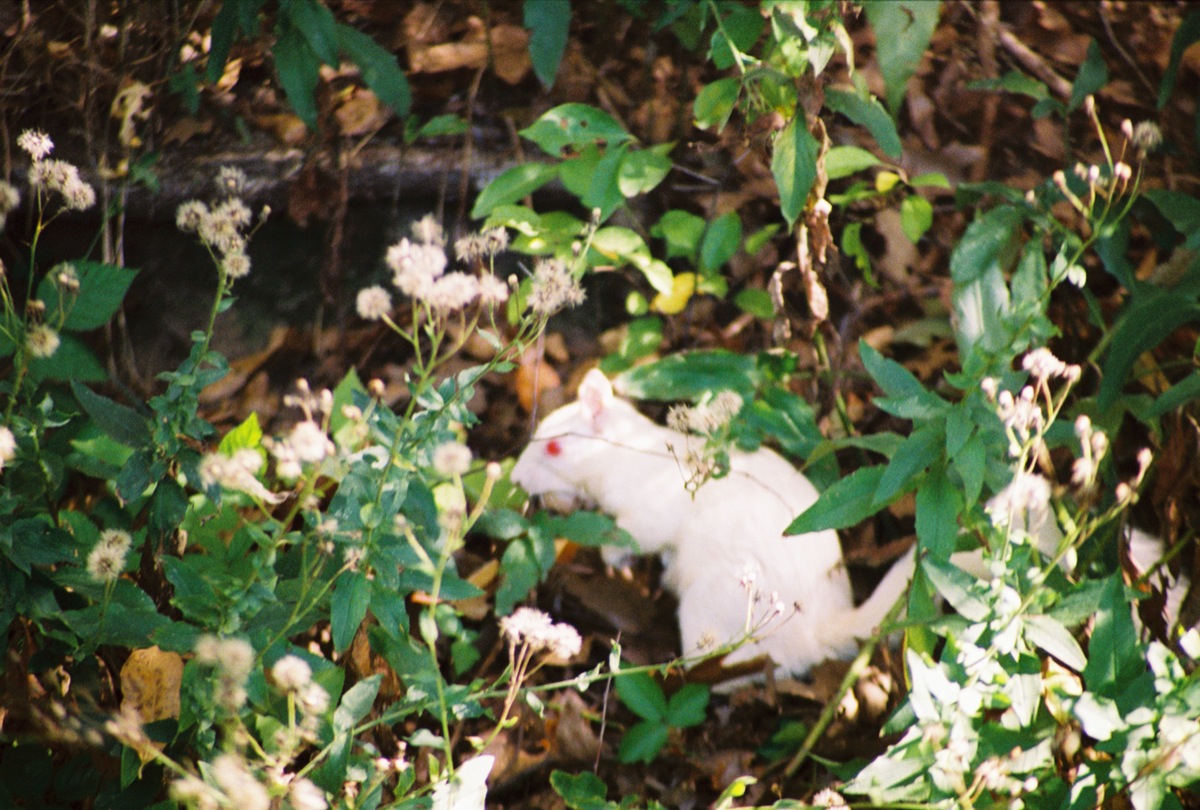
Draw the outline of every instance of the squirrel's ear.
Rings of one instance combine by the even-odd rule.
[[[599,369],[592,369],[585,376],[578,389],[578,397],[584,416],[591,420],[595,428],[599,428],[599,419],[602,415],[613,398],[613,390],[609,381]]]

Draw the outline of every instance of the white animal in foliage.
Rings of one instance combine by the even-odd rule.
[[[788,462],[769,449],[731,453],[728,475],[707,481],[695,492],[690,492],[673,449],[686,446],[686,437],[643,416],[632,404],[615,396],[608,380],[596,369],[582,380],[577,400],[547,415],[514,466],[511,479],[550,505],[582,502],[606,512],[635,539],[642,553],[662,555],[665,585],[678,596],[682,652],[689,655],[745,637],[747,627],[771,615],[771,605],[748,608],[749,595],[742,582],[750,575],[758,592],[782,603],[785,609],[725,661],[732,664],[766,654],[787,673],[799,676],[827,658],[846,658],[855,654],[860,640],[870,637],[909,584],[915,565],[912,551],[896,562],[867,601],[855,608],[836,533],[832,530],[786,537],[784,529],[818,498],[814,486]],[[1049,513],[1025,516],[1025,527],[1044,554],[1053,555],[1062,536]],[[1129,538],[1131,554],[1142,571],[1163,555],[1162,540],[1134,529]],[[1190,583],[1183,578],[1168,583],[1166,619],[1173,622]],[[959,553],[951,562],[976,576],[988,576],[979,553]]]
[[[547,415],[512,471],[512,480],[532,495],[590,503],[608,514],[635,539],[641,552],[662,554],[665,585],[678,596],[683,653],[691,654],[744,637],[749,621],[762,621],[772,608],[759,604],[748,610],[747,574],[760,594],[773,595],[786,607],[756,638],[725,660],[729,664],[766,654],[785,671],[799,675],[826,658],[853,656],[860,638],[869,637],[908,583],[913,567],[911,554],[896,564],[867,603],[855,609],[837,535],[832,530],[797,536],[784,536],[786,527],[818,498],[814,486],[788,462],[769,449],[731,453],[729,474],[707,482],[693,495],[669,446],[683,447],[686,437],[643,416],[628,402],[616,397],[604,374],[593,369],[581,383],[577,400]]]

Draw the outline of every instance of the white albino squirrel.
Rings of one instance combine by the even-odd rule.
[[[728,475],[708,481],[692,496],[669,446],[683,446],[684,436],[641,415],[632,404],[615,396],[608,380],[599,370],[591,370],[579,386],[578,399],[546,416],[512,470],[511,479],[531,495],[587,502],[612,516],[637,542],[641,553],[663,555],[663,583],[679,597],[679,622],[684,653],[689,655],[743,637],[747,631],[748,593],[742,583],[749,574],[759,592],[779,600],[786,609],[725,661],[730,664],[766,654],[785,671],[799,676],[824,659],[852,656],[860,639],[869,637],[906,587],[913,571],[912,553],[898,561],[863,606],[855,607],[837,536],[833,530],[788,537],[782,533],[795,517],[814,503],[818,494],[809,480],[775,452],[764,448],[751,453],[731,451]],[[760,622],[774,610],[757,604],[749,621]]]
[[[799,677],[826,658],[846,658],[855,654],[860,640],[870,637],[909,584],[916,564],[912,550],[897,561],[864,604],[855,607],[836,532],[829,530],[794,537],[782,534],[794,518],[814,503],[818,493],[808,479],[775,452],[765,448],[750,453],[731,451],[728,475],[706,481],[696,493],[689,490],[672,447],[684,447],[686,437],[643,416],[631,403],[615,396],[611,385],[600,370],[591,370],[580,384],[577,400],[546,416],[512,470],[511,479],[531,495],[541,496],[549,505],[586,502],[611,515],[637,542],[641,553],[662,555],[664,585],[678,596],[680,633],[685,656],[744,637],[748,626],[770,619],[751,640],[725,659],[727,664],[767,655],[786,672]],[[1161,539],[1133,529],[1129,536],[1131,555],[1140,570],[1148,570],[1164,551]],[[1043,553],[1054,554],[1062,534],[1048,512],[1023,518]],[[1168,582],[1167,617],[1173,623],[1190,583],[1183,577]],[[749,595],[742,583],[750,574],[759,593],[779,600],[786,609],[775,617],[771,605],[748,608]],[[979,553],[953,554],[952,562],[975,576],[986,576]]]

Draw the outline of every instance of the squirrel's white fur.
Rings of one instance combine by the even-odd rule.
[[[794,518],[814,503],[818,494],[812,484],[788,462],[769,449],[730,453],[730,473],[689,493],[678,460],[669,448],[684,448],[687,438],[646,418],[628,402],[615,396],[606,376],[594,369],[581,382],[577,400],[547,415],[512,470],[511,479],[531,495],[542,496],[547,503],[587,502],[608,514],[636,540],[640,552],[661,554],[664,565],[663,583],[679,597],[679,621],[684,654],[690,655],[743,637],[748,626],[768,616],[775,598],[786,608],[726,661],[730,663],[767,655],[786,672],[800,676],[825,659],[853,656],[861,639],[869,638],[908,585],[915,565],[912,551],[896,562],[866,602],[855,608],[836,533],[831,530],[796,536],[782,534]],[[1046,554],[1055,551],[1061,534],[1048,513],[1027,528]],[[1137,531],[1132,543],[1144,571],[1148,560],[1162,556],[1162,542]],[[953,563],[977,575],[984,576],[978,553],[953,556]],[[748,574],[768,604],[749,605],[749,594],[743,583]]]
[[[630,403],[615,396],[603,373],[593,370],[581,382],[578,399],[546,416],[512,471],[512,480],[532,495],[587,501],[613,517],[636,541],[641,552],[663,555],[665,585],[678,596],[680,629],[685,655],[744,636],[749,611],[753,623],[770,613],[772,605],[760,603],[748,609],[749,593],[742,583],[749,574],[762,597],[776,596],[786,609],[762,629],[758,640],[742,647],[728,659],[729,663],[766,654],[786,671],[799,675],[824,659],[852,655],[859,639],[870,635],[907,584],[912,571],[911,555],[898,562],[869,601],[856,610],[836,533],[832,530],[797,536],[784,536],[783,530],[818,498],[816,489],[791,464],[772,451],[731,452],[729,475],[707,481],[693,497],[668,446],[683,447],[685,437],[642,416]]]

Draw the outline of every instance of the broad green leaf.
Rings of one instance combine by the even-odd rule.
[[[883,392],[890,397],[898,399],[924,395],[929,393],[911,372],[895,361],[885,357],[863,340],[859,341],[859,351],[864,367]]]
[[[286,16],[291,24],[301,33],[313,53],[326,65],[336,66],[338,62],[339,48],[336,22],[332,12],[325,6],[316,0],[293,0],[280,6],[281,16]]]
[[[823,493],[811,507],[796,517],[783,533],[789,535],[806,534],[827,529],[840,529],[855,525],[879,511],[887,504],[875,504],[875,496],[886,467],[882,465],[861,468],[839,480]]]
[[[617,527],[613,518],[596,512],[578,511],[566,516],[540,516],[534,521],[545,528],[547,535],[564,538],[582,546],[597,547],[604,545],[615,545],[630,546],[632,542],[627,533]],[[541,562],[543,571],[548,571],[553,563],[553,547],[551,543],[547,548],[548,556],[544,556]]]
[[[321,59],[311,48],[306,38],[291,21],[289,16],[281,15],[276,26],[276,42],[273,51],[279,80],[291,107],[312,132],[318,129],[318,112],[314,94],[319,78]]]
[[[919,486],[916,495],[916,530],[920,548],[926,550],[933,559],[948,560],[954,551],[959,533],[958,518],[964,507],[962,497],[947,475],[944,466],[939,464],[934,467]],[[903,445],[898,452],[905,452]]]
[[[920,565],[937,590],[960,615],[973,622],[983,621],[991,615],[991,608],[971,592],[977,581],[974,577],[951,563],[930,559],[923,559]]]
[[[46,306],[47,319],[51,324],[55,323],[60,308],[66,315],[61,328],[70,331],[87,331],[106,325],[118,309],[129,287],[138,271],[93,261],[78,261],[70,263],[79,279],[79,289],[77,293],[63,295],[60,287],[55,278],[66,265],[58,264],[43,278],[38,287],[38,297]]]
[[[338,24],[337,31],[340,48],[358,68],[365,84],[380,101],[388,106],[402,119],[408,115],[412,100],[410,87],[406,76],[399,66],[396,56],[381,45],[372,37],[346,25]],[[417,135],[430,136],[463,130],[466,125],[452,116],[438,116],[421,128]]]
[[[334,715],[334,728],[340,732],[348,732],[358,723],[364,719],[370,711],[378,694],[382,679],[382,675],[376,674],[362,680],[355,684],[344,694]]]
[[[880,480],[875,496],[875,504],[881,507],[888,503],[900,494],[912,488],[926,468],[943,456],[944,450],[944,429],[942,425],[930,422],[913,431],[893,456]]]
[[[588,209],[600,209],[600,221],[605,221],[624,200],[617,181],[618,169],[625,156],[626,145],[620,144],[613,148],[603,150],[594,145],[585,146],[577,156],[566,160],[559,167],[559,176],[564,186]]]
[[[695,125],[701,129],[715,128],[719,132],[723,129],[734,109],[740,90],[740,81],[735,77],[726,77],[712,82],[701,89],[694,102]]]
[[[629,152],[620,163],[617,175],[618,186],[622,195],[627,198],[648,192],[660,184],[672,168],[672,161],[667,155],[672,144],[664,144],[657,147]]]
[[[914,244],[918,243],[921,238],[931,227],[933,220],[933,209],[931,204],[924,198],[915,193],[904,198],[900,205],[901,227],[907,238]]]
[[[897,115],[904,100],[908,81],[919,65],[937,24],[940,13],[940,3],[935,0],[873,0],[865,5],[868,19],[876,35],[877,59],[885,83],[888,106]]]
[[[593,237],[591,248],[618,267],[628,263],[639,269],[647,267],[652,260],[652,253],[640,234],[628,228],[613,226],[599,229]]]
[[[1193,9],[1187,15],[1176,30],[1172,40],[1169,61],[1160,84],[1157,102],[1159,111],[1165,107],[1173,92],[1177,79],[1178,71],[1183,54],[1191,45],[1200,40],[1200,10]]]
[[[846,116],[850,121],[866,128],[886,155],[897,160],[901,155],[903,150],[899,135],[894,121],[885,108],[873,97],[866,99],[851,91],[828,88],[825,92],[825,106],[832,112]]]
[[[528,48],[535,75],[547,90],[554,85],[561,60],[567,44],[571,17],[570,0],[524,0],[524,26],[531,31]]]
[[[714,350],[671,355],[656,362],[636,367],[620,375],[614,383],[622,394],[638,399],[665,400],[693,400],[706,393],[728,389],[744,394],[752,393],[758,378],[754,358],[722,350]]]
[[[1108,83],[1108,71],[1098,42],[1093,38],[1089,44],[1086,57],[1072,86],[1072,94],[1067,106],[1068,110],[1074,110],[1079,108],[1087,96],[1095,94]]]
[[[74,396],[84,410],[108,436],[130,447],[140,447],[150,443],[151,437],[147,419],[132,409],[94,392],[73,379],[70,384]]]
[[[736,211],[730,211],[708,224],[700,245],[699,266],[701,273],[707,275],[715,273],[731,259],[740,246],[742,235],[742,222]]]
[[[595,107],[579,103],[567,103],[549,110],[530,126],[520,131],[521,135],[536,144],[550,156],[561,157],[564,149],[568,147],[575,151],[582,151],[586,146],[605,145],[611,146],[632,140],[632,136],[609,114]]]
[[[257,33],[257,15],[266,0],[230,0],[221,4],[220,9],[213,21],[211,29],[211,42],[205,77],[209,83],[215,83],[220,79],[224,71],[232,45],[239,31],[249,34]]]
[[[761,34],[766,21],[757,8],[742,5],[730,4],[728,15],[724,17],[718,29],[713,33],[708,56],[717,70],[727,70],[736,64],[734,49],[742,53],[748,52]]]
[[[951,278],[957,284],[965,284],[982,276],[986,271],[1002,262],[1011,247],[1025,216],[1025,212],[1015,206],[1001,205],[980,216],[969,226],[953,252],[950,261]]]
[[[537,163],[527,163],[510,168],[499,175],[486,186],[477,198],[471,212],[471,218],[477,219],[487,216],[497,207],[514,203],[531,194],[539,188],[558,176],[559,166]]]
[[[1099,695],[1115,698],[1131,686],[1139,675],[1147,674],[1121,576],[1118,572],[1108,578],[1102,595],[1100,608],[1095,615],[1095,624],[1090,642],[1088,661],[1082,672],[1087,689]]]
[[[824,163],[827,176],[830,180],[839,179],[875,166],[880,165],[880,160],[867,150],[853,145],[833,146],[826,155]]]
[[[1059,621],[1047,615],[1041,614],[1032,614],[1024,617],[1025,635],[1028,640],[1042,650],[1076,671],[1082,671],[1088,661],[1076,639]]]
[[[698,725],[704,722],[706,718],[706,711],[710,697],[710,691],[708,686],[696,683],[686,684],[670,697],[667,704],[665,715],[666,722],[673,727],[680,728],[685,728]]]
[[[1001,354],[1011,346],[1013,338],[1008,326],[1010,313],[1010,295],[998,264],[993,263],[980,274],[967,282],[956,285],[952,293],[952,301],[957,322],[957,341],[961,355],[968,357],[977,346],[992,354]]]
[[[667,259],[677,258],[694,259],[706,226],[705,219],[686,211],[673,209],[666,212],[651,230],[651,235],[665,240],[667,249]]]
[[[649,763],[657,757],[669,738],[669,727],[658,722],[642,721],[627,730],[621,741],[618,752],[618,761],[628,764],[638,762]]]
[[[734,298],[734,303],[741,309],[757,318],[764,320],[769,320],[775,317],[774,307],[770,295],[766,290],[754,288],[747,288],[740,291]]]
[[[633,712],[644,719],[663,722],[667,716],[668,706],[667,700],[660,685],[646,672],[632,672],[616,677],[616,691],[622,702]]]
[[[338,578],[331,599],[330,613],[332,640],[336,651],[340,653],[347,649],[366,615],[370,599],[370,590],[369,581],[361,572],[345,571]]]
[[[780,196],[780,209],[789,226],[793,226],[805,208],[808,196],[816,177],[816,162],[820,152],[820,145],[809,131],[803,111],[798,110],[782,131],[778,133],[774,141],[771,168]]]
[[[1200,199],[1184,192],[1170,189],[1147,189],[1141,194],[1145,199],[1152,203],[1177,232],[1188,237],[1200,230]]]
[[[83,382],[106,382],[109,378],[108,372],[86,345],[73,335],[65,333],[59,333],[60,344],[52,356],[45,358],[33,358],[29,365],[29,374],[32,379],[39,380],[46,379]]]
[[[223,454],[232,456],[235,451],[242,449],[259,449],[262,445],[263,433],[260,426],[256,412],[252,412],[243,422],[228,432],[221,441],[217,449]]]
[[[541,580],[542,572],[533,543],[529,538],[520,538],[509,543],[501,559],[502,582],[496,593],[495,600],[495,611],[497,615],[502,616],[510,614],[518,603],[523,600]]]
[[[483,513],[475,524],[474,530],[490,538],[507,541],[512,540],[524,534],[528,526],[528,521],[517,512],[511,509],[489,509]]]
[[[559,770],[554,770],[550,776],[550,784],[570,810],[599,810],[606,807],[607,786],[599,777],[589,771],[583,771],[578,774],[572,774]]]

